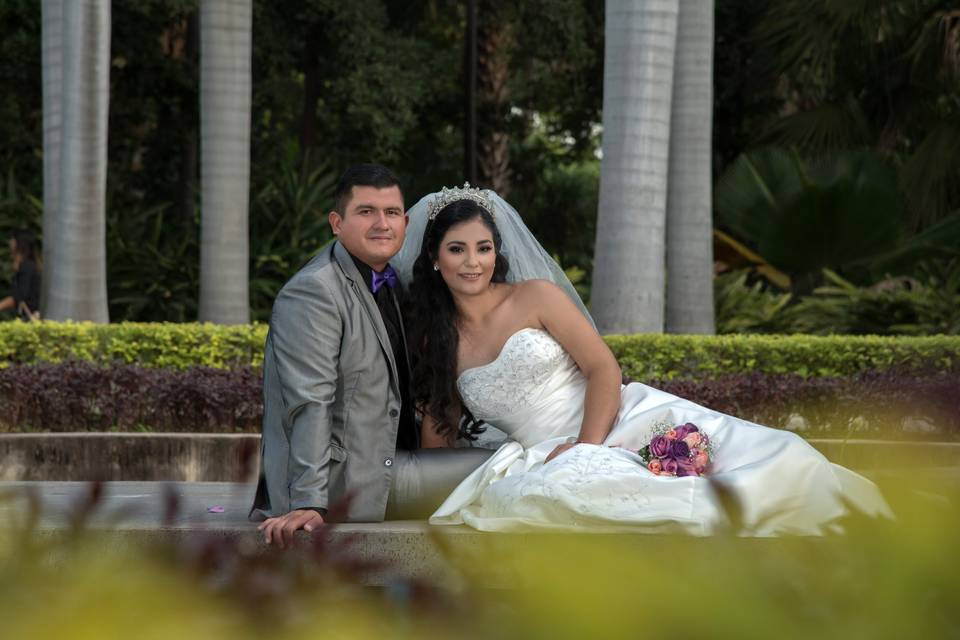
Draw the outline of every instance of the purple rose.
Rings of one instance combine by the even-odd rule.
[[[692,432],[698,432],[699,430],[697,426],[692,423],[687,423],[675,428],[678,436],[678,439],[682,440],[685,436]]]
[[[656,457],[661,458],[669,454],[671,442],[665,436],[656,436],[651,441],[650,446],[649,444],[651,454]]]
[[[665,474],[675,475],[678,469],[678,465],[677,461],[671,458],[667,458],[662,461],[662,472]]]
[[[670,444],[669,456],[679,460],[683,460],[689,458],[690,449],[687,443],[682,440],[674,440]]]
[[[683,459],[678,461],[677,462],[677,469],[676,474],[678,477],[693,476],[698,476],[694,463],[688,459]]]

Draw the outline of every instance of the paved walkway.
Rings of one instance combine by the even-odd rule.
[[[172,483],[141,481],[124,481],[102,483],[102,495],[91,515],[90,526],[132,530],[143,529],[170,529],[181,530],[214,529],[243,531],[256,527],[247,518],[255,487],[251,484],[207,482],[189,483]],[[39,526],[43,528],[61,528],[69,525],[78,508],[88,501],[92,484],[87,482],[0,482],[0,493],[13,497],[0,503],[0,517],[9,522],[14,512],[22,513],[29,503],[29,495],[36,496],[41,506]],[[171,519],[165,515],[168,510],[174,515]]]

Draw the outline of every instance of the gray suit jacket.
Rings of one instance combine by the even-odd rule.
[[[391,484],[401,404],[396,365],[388,335],[376,302],[348,252],[337,241],[314,258],[287,282],[275,299],[264,355],[264,414],[262,432],[260,480],[250,518],[256,520],[281,515],[297,508],[329,508],[350,493],[349,521],[382,521]]]

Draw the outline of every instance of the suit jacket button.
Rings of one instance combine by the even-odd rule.
[[[389,458],[385,458],[383,464],[387,467],[391,467],[393,463],[393,462],[392,458],[387,457]]]
[[[395,418],[399,415],[399,411],[397,409],[393,408],[389,410],[389,415],[391,418]]]

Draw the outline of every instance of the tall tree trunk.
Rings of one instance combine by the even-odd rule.
[[[109,0],[71,0],[63,4],[63,50],[62,129],[59,200],[53,233],[53,260],[44,273],[50,282],[46,317],[57,320],[108,322],[105,233],[105,196],[106,192],[111,13]]]
[[[205,0],[201,3],[200,26],[201,54],[201,187],[202,215],[199,320],[223,324],[240,324],[249,322],[249,226],[248,221],[250,149],[252,0]]]
[[[666,237],[667,247],[666,331],[670,333],[714,334],[715,330],[713,294],[712,215],[712,149],[714,4],[712,0],[680,0],[671,121]]]
[[[504,5],[494,0],[478,0],[477,84],[478,116],[477,162],[480,185],[494,190],[504,197],[509,193],[510,177],[509,135],[504,126],[509,114],[509,58],[514,38],[511,23],[503,18]]]
[[[46,316],[50,285],[49,275],[54,259],[54,242],[56,222],[59,210],[60,165],[62,122],[63,61],[63,0],[43,0],[41,5],[42,17],[42,82],[43,106],[43,261],[46,266],[47,277],[42,278],[40,309]]]
[[[672,87],[679,0],[607,0],[605,14],[605,38],[602,157],[600,190],[591,302],[592,312],[600,333],[662,332],[664,323],[665,261],[665,224]]]

